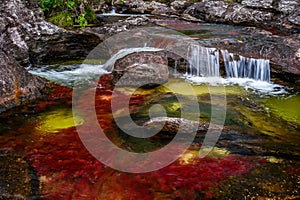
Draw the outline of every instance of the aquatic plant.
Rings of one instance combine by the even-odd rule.
[[[70,128],[62,129],[50,136],[41,137],[39,141],[27,147],[27,159],[37,171],[40,178],[42,193],[44,199],[124,199],[173,199],[177,198],[184,199],[209,199],[213,197],[212,188],[216,187],[220,182],[225,180],[232,176],[238,176],[248,172],[249,169],[260,164],[260,160],[253,157],[243,157],[236,155],[225,155],[221,157],[209,157],[201,159],[197,157],[188,157],[184,156],[165,168],[153,172],[138,174],[133,174],[117,171],[104,165],[94,158],[83,145],[74,126]],[[99,87],[96,93],[95,102],[98,120],[103,130],[114,142],[118,143],[117,128],[112,118],[110,105],[112,92],[111,86],[107,80],[110,76],[105,76],[99,82]],[[132,97],[131,105],[143,103],[143,95],[140,94]],[[53,101],[57,101],[57,98],[66,98],[58,92],[64,89],[59,87],[52,96]],[[89,104],[83,104],[82,110],[88,111],[90,109]],[[119,92],[117,95],[121,103],[123,93]],[[112,151],[111,156],[114,160],[119,158]],[[192,151],[196,151],[194,147],[186,153]],[[82,101],[86,101],[83,97]]]

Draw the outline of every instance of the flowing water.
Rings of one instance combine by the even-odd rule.
[[[264,60],[253,60],[241,57],[237,60],[229,57],[228,64],[227,77],[220,77],[218,55],[214,49],[192,46],[188,56],[191,68],[188,73],[169,79],[168,83],[152,89],[117,88],[115,94],[109,81],[111,75],[100,65],[77,64],[44,66],[38,69],[31,69],[29,71],[65,86],[56,86],[47,99],[14,109],[0,115],[0,199],[83,199],[295,199],[299,198],[300,164],[300,112],[299,108],[300,96],[298,92],[289,87],[273,83],[277,80],[267,78],[268,62]],[[75,126],[82,127],[92,138],[95,131],[90,125],[93,109],[87,97],[94,94],[95,115],[105,135],[117,146],[128,151],[141,153],[158,150],[170,142],[174,136],[162,132],[150,138],[136,138],[128,135],[117,126],[114,117],[120,119],[125,117],[124,107],[129,105],[125,100],[130,94],[129,109],[131,118],[138,124],[142,124],[154,116],[160,116],[162,106],[169,117],[181,117],[183,110],[188,111],[187,118],[194,116],[200,108],[199,121],[209,122],[214,112],[218,113],[222,108],[224,98],[216,98],[226,96],[226,116],[223,129],[218,141],[213,149],[201,149],[209,154],[204,158],[197,157],[205,135],[197,135],[188,150],[182,153],[176,161],[162,169],[148,173],[134,174],[117,171],[99,162],[90,154],[81,141]],[[95,77],[101,77],[97,85],[96,92],[88,89],[82,91],[80,107],[72,110],[72,87],[90,84]],[[112,151],[110,157],[124,163],[130,162],[119,157]],[[114,116],[111,110],[111,98],[116,98],[114,110]],[[160,154],[159,159],[167,158],[169,154]],[[186,90],[186,84],[190,85],[193,90]],[[249,72],[249,68],[255,68],[255,73]],[[196,95],[197,105],[193,102]],[[74,119],[74,112],[78,113]]]

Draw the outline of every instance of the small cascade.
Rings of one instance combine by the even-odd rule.
[[[256,80],[265,81],[269,82],[270,80],[270,67],[269,60],[261,59],[248,58],[241,56],[234,56],[234,54],[230,53],[229,54],[227,50],[221,50],[221,52],[223,56],[226,73],[228,78],[250,78]]]
[[[188,49],[188,53],[189,69],[189,75],[201,76],[210,77],[218,77],[220,76],[219,69],[219,51],[215,48],[208,48],[193,44],[191,44]]]

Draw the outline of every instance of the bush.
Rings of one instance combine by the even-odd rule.
[[[86,27],[89,23],[94,23],[96,20],[96,16],[94,12],[91,8],[92,3],[95,3],[95,0],[93,1],[75,0],[40,0],[41,4],[41,7],[44,12],[46,17],[53,23],[59,26],[64,27],[70,27],[75,25],[79,25],[82,28]]]

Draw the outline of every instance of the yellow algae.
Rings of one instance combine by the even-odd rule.
[[[284,98],[272,97],[266,100],[265,103],[266,107],[269,108],[269,112],[272,114],[276,115],[285,120],[299,125],[300,123],[300,105],[299,107],[300,99],[300,95],[296,95],[288,98]]]
[[[231,152],[224,148],[213,147],[212,150],[208,147],[204,147],[201,151],[206,154],[207,154],[206,157],[217,158],[221,158],[225,157],[230,154],[230,153]],[[199,158],[199,154],[200,150],[187,150],[187,151],[180,155],[179,162],[183,165],[191,163],[195,161],[195,159],[197,159]]]
[[[139,89],[129,87],[119,88],[116,90],[123,92],[127,94],[148,95],[159,93],[173,93],[187,96],[194,95],[198,96],[208,94],[220,95],[224,95],[224,89],[226,95],[243,95],[245,94],[245,90],[241,87],[235,86],[226,86],[222,85],[218,86],[213,86],[205,84],[202,84],[198,85],[192,84],[182,79],[176,78],[170,78],[169,81],[161,86],[152,89],[148,89],[138,88]]]
[[[280,125],[276,125],[273,120],[270,120],[269,116],[267,116],[264,114],[258,113],[253,111],[249,108],[245,107],[239,107],[237,108],[240,112],[245,118],[245,124],[251,124],[259,130],[264,133],[268,135],[274,135],[278,134],[278,135],[282,134],[286,132],[284,128],[280,128]]]
[[[273,156],[265,156],[264,158],[271,163],[282,163],[283,161],[283,159],[279,159]]]
[[[205,148],[201,149],[201,152],[207,154],[207,157],[220,158],[222,158],[230,154],[230,151],[226,150],[228,149],[223,148],[213,147],[211,151],[210,147],[203,147]]]
[[[44,135],[48,135],[49,133],[53,133],[57,132],[61,129],[72,127],[76,125],[79,125],[83,123],[83,119],[80,119],[77,115],[75,120],[73,117],[72,110],[71,108],[60,108],[53,111],[46,112],[39,116],[39,121],[40,121],[39,125],[36,128],[37,131]],[[76,124],[75,123],[76,120]]]

